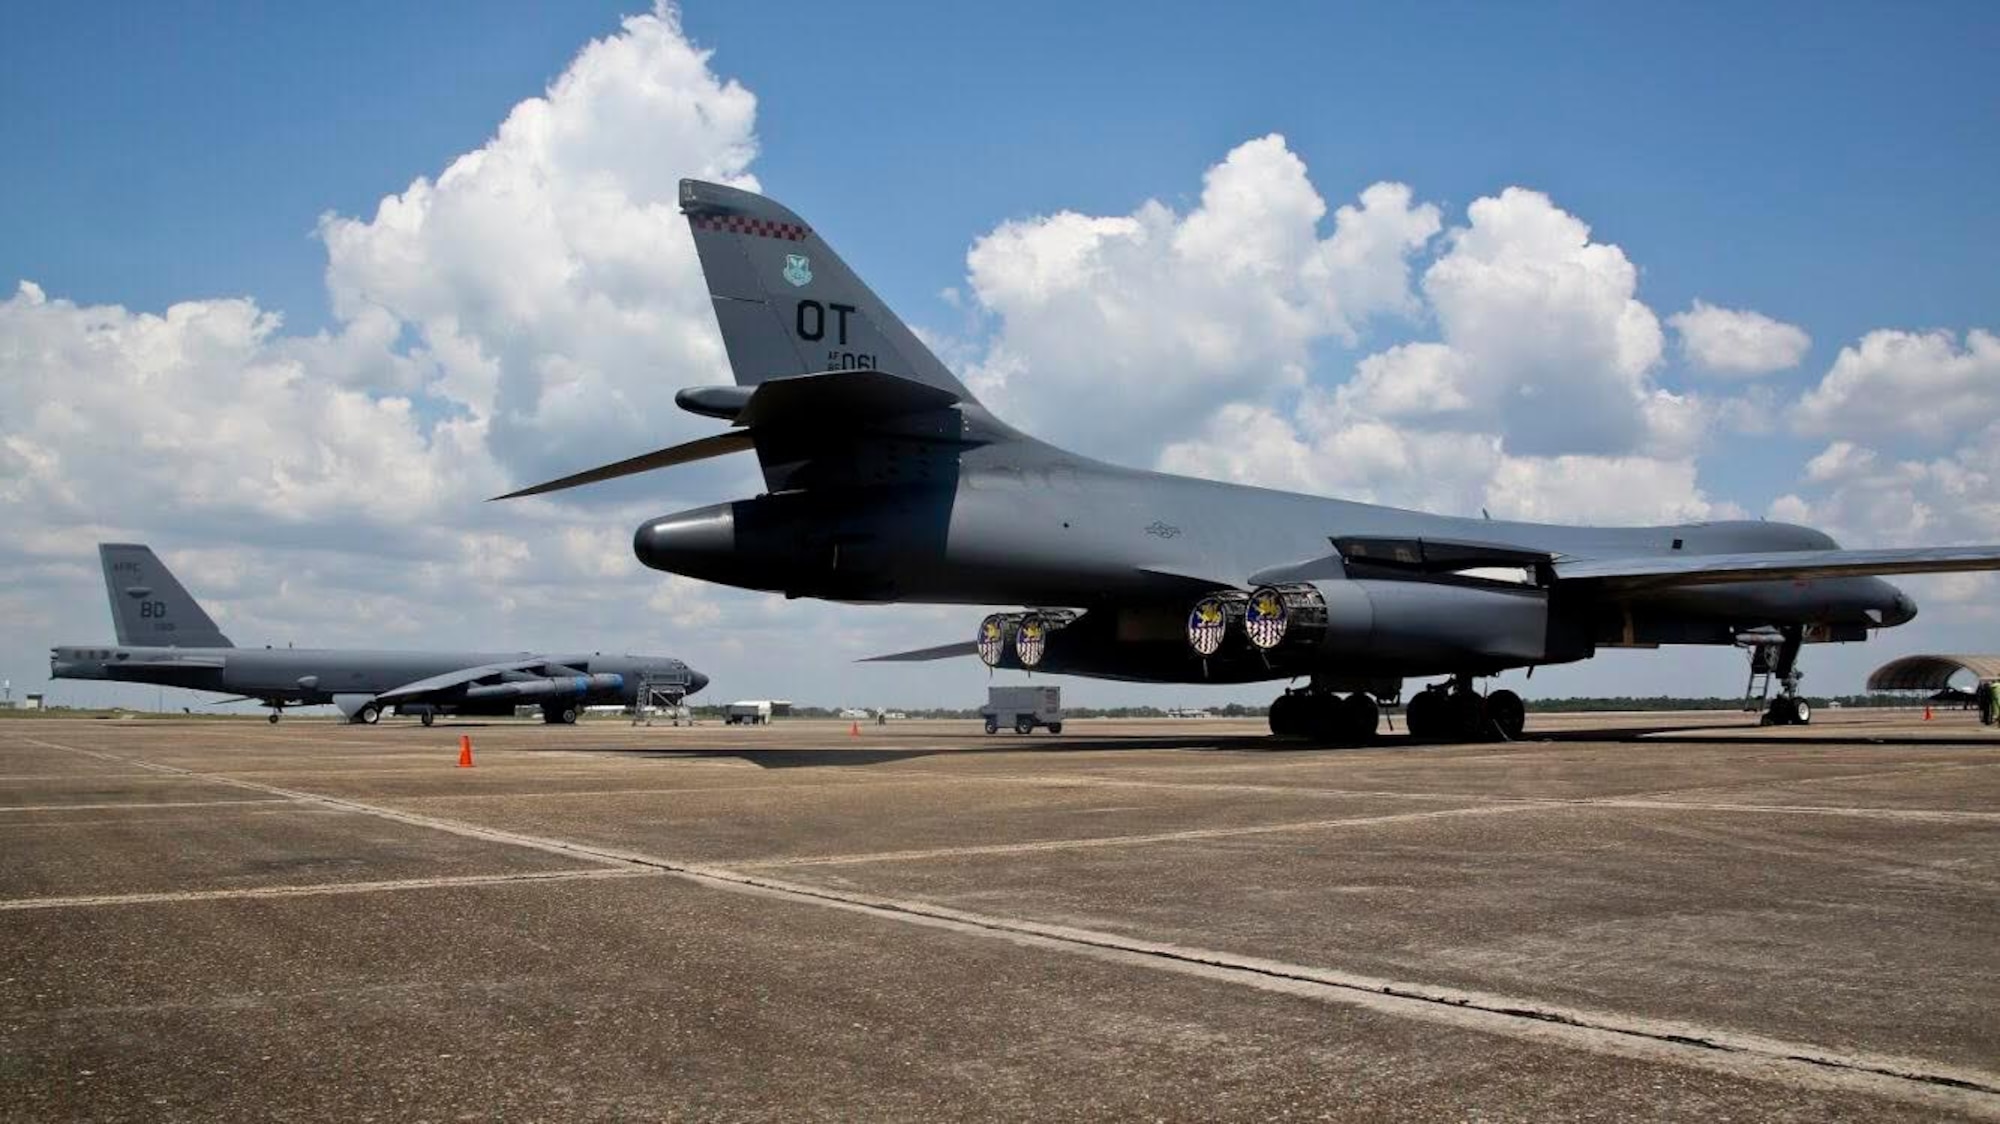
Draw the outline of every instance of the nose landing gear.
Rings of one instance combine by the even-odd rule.
[[[1761,726],[1810,724],[1813,713],[1810,703],[1797,693],[1803,673],[1797,666],[1805,631],[1802,626],[1790,626],[1780,630],[1781,639],[1776,643],[1760,643],[1751,647],[1751,678],[1746,693],[1746,701],[1757,696],[1759,684],[1766,693],[1773,678],[1779,685],[1779,695],[1770,701],[1759,720]]]

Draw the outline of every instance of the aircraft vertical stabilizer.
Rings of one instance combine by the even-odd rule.
[[[948,392],[967,402],[972,398],[967,389],[801,218],[776,202],[751,192],[696,180],[682,180],[680,193],[737,383],[748,387],[775,378],[841,370],[878,370]]]
[[[100,552],[118,643],[125,646],[226,647],[234,646],[149,547],[140,544],[100,543]]]

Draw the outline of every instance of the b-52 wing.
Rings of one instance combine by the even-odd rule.
[[[2000,545],[1926,548],[1857,550],[1844,549],[1593,559],[1555,560],[1553,574],[1559,582],[1588,582],[1610,592],[1634,592],[1666,588],[1769,580],[1776,581],[1848,576],[2000,570]]]
[[[515,661],[469,667],[422,679],[381,693],[377,698],[381,702],[413,701],[459,688],[478,685],[484,680],[502,681],[510,673],[533,673],[542,677],[576,676],[583,674],[579,669],[569,667],[544,656],[534,656]]]

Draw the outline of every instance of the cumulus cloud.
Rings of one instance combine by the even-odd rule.
[[[1683,354],[1694,368],[1716,375],[1750,377],[1797,367],[1810,347],[1810,338],[1804,330],[1754,311],[1721,308],[1697,299],[1688,310],[1672,315],[1668,320],[1680,337]]]
[[[1637,297],[1637,270],[1617,246],[1592,241],[1588,226],[1540,193],[1512,188],[1475,201],[1422,275],[1420,314],[1436,322],[1439,338],[1399,344],[1360,358],[1345,382],[1313,382],[1287,403],[1271,396],[1218,409],[1201,432],[1168,445],[1158,463],[1169,470],[1458,513],[1486,509],[1496,516],[1561,521],[1665,521],[1735,514],[1735,506],[1712,501],[1699,486],[1696,459],[1719,413],[1713,404],[1655,383],[1663,345],[1658,319]]]
[[[1914,332],[1884,329],[1870,332],[1857,343],[1843,348],[1819,384],[1803,396],[1792,414],[1795,429],[1803,435],[1879,439],[1906,439],[1935,444],[1981,429],[2000,414],[2000,336],[1978,328],[1967,333],[1963,344],[1949,331]]]
[[[1439,212],[1400,184],[1378,183],[1335,212],[1331,234],[1320,233],[1327,206],[1282,136],[1272,135],[1239,145],[1206,174],[1199,205],[1184,215],[1154,200],[1123,216],[1088,216],[1072,212],[1008,222],[977,240],[967,256],[971,300],[995,325],[989,346],[967,373],[974,389],[1005,416],[1046,436],[1129,458],[1149,458],[1160,441],[1192,432],[1209,412],[1227,401],[1256,398],[1305,384],[1314,344],[1325,339],[1352,342],[1373,318],[1414,312],[1409,283],[1410,257],[1439,231]]]
[[[371,219],[325,216],[319,227],[328,252],[327,281],[336,311],[348,324],[390,323],[413,330],[425,360],[440,371],[433,392],[489,423],[488,443],[498,461],[525,478],[553,475],[612,449],[640,450],[695,431],[699,424],[672,407],[672,392],[685,384],[714,381],[727,365],[677,194],[678,179],[689,176],[753,187],[755,97],[709,70],[709,54],[686,40],[671,9],[625,20],[620,34],[588,44],[544,95],[516,105],[487,144],[456,159],[437,179],[422,178],[381,202]]]
[[[1990,415],[1956,447],[1938,454],[1900,457],[1846,439],[1832,442],[1806,463],[1798,488],[1772,502],[1771,517],[1822,526],[1848,546],[1911,546],[2000,543],[2000,421]],[[1911,580],[1933,600],[1970,606],[1991,619],[2000,619],[1994,605],[2000,582],[1991,574],[1964,574]]]

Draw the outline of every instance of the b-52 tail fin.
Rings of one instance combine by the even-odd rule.
[[[877,370],[945,391],[962,401],[973,400],[967,389],[806,223],[779,203],[752,192],[697,180],[680,182],[681,209],[687,216],[737,384],[749,387],[774,378],[840,370]]]
[[[229,647],[234,646],[149,547],[140,544],[110,543],[99,545],[117,641],[126,646]]]

